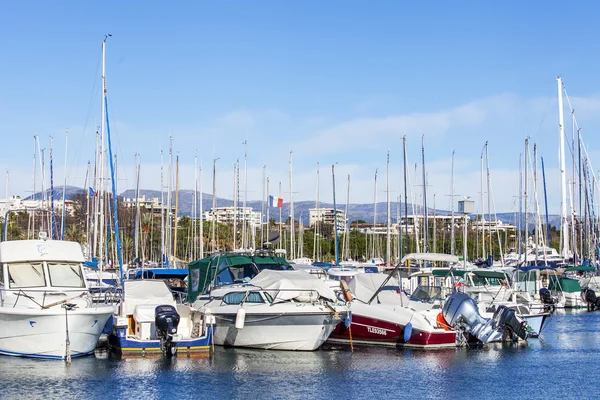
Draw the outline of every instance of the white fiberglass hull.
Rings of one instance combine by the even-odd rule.
[[[67,353],[66,349],[67,329],[65,309],[58,306],[48,309],[12,308],[0,307],[0,354],[17,356],[58,359],[65,359]],[[113,312],[113,306],[102,306],[104,307],[76,309],[67,312],[68,316],[69,350],[71,357],[78,357],[92,353],[107,321]]]
[[[323,344],[340,321],[340,319],[329,312],[298,314],[299,313],[255,314],[250,312],[246,313],[244,326],[241,330],[235,327],[236,314],[222,314],[214,309],[213,314],[216,319],[214,338],[214,343],[218,345],[238,347],[245,347],[278,350],[289,350],[310,351],[315,350]]]

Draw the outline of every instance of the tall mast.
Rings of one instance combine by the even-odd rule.
[[[50,145],[49,149],[50,155],[50,198],[51,216],[50,239],[53,240],[55,239],[54,229],[55,231],[55,220],[54,197],[53,173],[53,138],[54,137],[50,136]]]
[[[160,154],[160,163],[161,195],[161,258],[160,263],[164,265],[166,252],[165,245],[165,214],[166,210],[164,200],[164,179],[163,156],[163,152],[161,149]]]
[[[407,158],[406,139],[406,135],[403,138],[403,147],[404,179],[404,204],[405,214],[404,212],[405,222],[406,248],[407,255],[409,251],[408,243],[409,239],[408,230],[408,202],[407,179]],[[400,254],[402,258],[402,250]],[[413,219],[414,221],[414,214]]]
[[[523,218],[522,209],[523,201],[522,203],[523,185],[523,175],[522,156],[522,152],[519,157],[519,217],[517,222],[518,230],[518,247],[519,261],[521,260],[522,250],[522,222]]]
[[[105,35],[104,41],[102,43],[102,65],[101,88],[101,120],[100,143],[100,150],[99,157],[100,171],[98,193],[99,230],[98,235],[98,251],[97,255],[98,259],[98,265],[101,272],[104,267],[103,263],[104,253],[104,228],[105,222],[104,209],[105,189],[104,191],[105,177],[105,122],[106,108],[105,110],[106,84],[105,57],[105,45],[107,38],[111,35]]]
[[[345,243],[344,245],[345,249],[345,253],[341,256],[345,259],[350,259],[350,239],[349,234],[350,236],[350,230],[348,222],[349,220],[348,216],[349,214],[349,206],[350,184],[350,174],[348,174],[347,187],[346,207],[345,212],[345,218],[346,216],[345,225],[346,229],[345,238]]]
[[[528,167],[529,163],[528,162],[528,154],[529,150],[528,148],[529,142],[528,144],[528,139],[525,139],[525,144],[524,181],[524,206],[525,218],[524,222],[525,228],[525,252],[524,261],[526,266],[528,261],[527,256],[528,252],[527,248],[528,244],[528,196],[527,190],[528,192]]]
[[[248,246],[247,234],[246,230],[247,224],[247,216],[246,212],[247,202],[247,139],[242,143],[244,146],[244,196],[243,201],[242,224],[242,248],[246,249]]]
[[[33,172],[32,176],[33,176],[32,199],[35,200],[36,198],[36,181],[37,159],[37,135],[33,135],[34,141],[33,164]],[[31,231],[33,235],[35,231],[35,212],[32,212],[32,217],[31,223],[32,228]],[[8,193],[7,195],[7,200],[8,198]]]
[[[176,172],[175,181],[176,179],[175,186],[175,205],[174,226],[173,257],[174,258],[173,263],[177,257],[177,246],[178,226],[178,222],[179,200],[179,158],[177,154],[176,159]]]
[[[455,253],[455,222],[454,217],[455,219],[454,198],[454,167],[455,153],[454,149],[452,153],[451,174],[451,254],[454,255]],[[435,204],[434,207],[435,209]]]
[[[233,178],[234,192],[234,201],[233,230],[233,249],[236,250],[237,248],[237,227],[238,205],[238,180],[239,158],[234,164]],[[243,244],[241,247],[243,248]]]
[[[199,173],[199,195],[200,199],[199,203],[200,225],[200,234],[199,232],[200,240],[200,259],[204,258],[204,233],[203,224],[204,220],[203,205],[203,187],[202,170],[202,166],[200,166]]]
[[[290,163],[289,161],[290,168],[289,172],[290,180],[290,246],[291,248],[290,259],[295,259],[295,253],[294,230],[294,214],[293,191],[293,184],[292,177],[293,179],[292,166],[292,151],[290,151]]]
[[[212,204],[211,235],[211,244],[212,242],[211,250],[214,254],[217,248],[216,239],[216,164],[217,158],[213,158],[213,171],[212,194]]]
[[[487,147],[487,140],[482,151],[480,157],[480,175],[481,183],[480,181],[481,193],[481,212],[480,225],[481,235],[482,251],[482,255],[483,259],[487,259],[485,240],[485,214],[484,191],[484,154],[483,150]]]
[[[166,259],[168,265],[171,261],[172,251],[172,233],[173,235],[172,226],[173,228],[172,221],[172,161],[172,146],[173,138],[171,135],[169,138],[169,160],[167,178],[167,203],[166,232],[166,242],[167,250]]]
[[[488,214],[488,227],[489,251],[489,255],[493,256],[492,238],[491,227],[492,216],[491,215],[492,211],[491,210],[491,184],[489,162],[489,146],[486,140],[485,149],[486,165],[487,187],[487,192]]]
[[[279,207],[279,232],[281,240],[279,242],[279,249],[281,249],[283,244],[283,238],[281,238],[282,232],[282,213],[283,207]],[[282,184],[280,180],[279,185],[279,198],[282,198]]]
[[[265,207],[267,199],[266,198],[266,165],[263,165],[262,184],[262,191],[261,214],[261,235],[260,244],[264,243],[265,241],[265,226],[264,222],[265,214]]]
[[[194,158],[194,194],[193,199],[192,222],[192,246],[190,260],[194,260],[198,259],[197,254],[197,241],[196,228],[198,217],[198,173],[197,158],[197,149],[196,154]]]
[[[136,199],[135,206],[134,229],[134,255],[133,259],[138,261],[139,255],[139,229],[138,229],[140,217],[139,193],[140,171],[140,163],[139,154],[135,154],[136,184],[136,188],[135,195]]]
[[[535,260],[537,266],[538,258],[538,254],[539,232],[539,228],[541,224],[539,210],[537,194],[537,145],[538,144],[534,143],[533,154],[534,159],[533,178],[534,203],[534,210],[536,216],[535,219],[536,224],[535,225],[534,237],[535,243],[534,245],[535,249]]]
[[[372,240],[372,254],[371,258],[374,259],[376,258],[375,240],[376,236],[376,229],[377,207],[377,175],[378,171],[376,168],[375,173],[374,195],[374,214],[373,219]]]
[[[427,189],[425,161],[424,144],[424,134],[422,137],[422,162],[423,184],[423,199],[424,221],[424,252],[427,253],[429,252],[428,233],[428,221],[427,198]]]
[[[335,240],[335,265],[338,266],[339,264],[339,251],[338,253],[339,245],[338,232],[336,199],[335,192],[336,192],[335,187],[335,169],[334,171],[335,164],[332,164],[332,172],[333,194],[333,204],[334,212],[333,210],[334,218]]]
[[[386,173],[387,183],[387,227],[386,250],[386,257],[385,262],[387,266],[391,265],[391,238],[390,234],[391,222],[391,216],[390,193],[390,178],[389,174],[390,154],[388,150],[387,157],[387,169]]]
[[[569,255],[569,235],[566,204],[566,176],[565,155],[564,132],[564,120],[563,97],[563,86],[562,77],[557,77],[558,96],[559,118],[559,153],[560,161],[559,159],[561,178],[561,220],[562,244],[561,253],[563,258],[567,259]]]
[[[320,256],[318,250],[318,245],[319,223],[321,216],[319,208],[319,162],[317,162],[317,172],[316,195],[316,201],[315,205],[316,211],[316,216],[313,229],[314,229],[313,255],[313,261],[320,261]]]
[[[63,200],[61,220],[61,240],[64,240],[65,214],[66,206],[66,201],[65,197],[66,197],[67,174],[67,165],[68,143],[68,129],[65,135],[65,147],[64,170],[64,179],[62,196]]]

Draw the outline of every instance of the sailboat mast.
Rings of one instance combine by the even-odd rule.
[[[482,255],[483,259],[487,258],[486,252],[485,239],[485,214],[484,191],[484,154],[483,150],[487,145],[487,141],[480,155],[480,183],[481,193],[480,191],[481,197],[481,214],[480,223],[482,251]]]
[[[176,179],[175,186],[175,205],[174,226],[173,257],[174,258],[173,263],[177,257],[177,246],[178,226],[178,222],[179,200],[179,158],[177,154],[176,159],[176,172],[175,181]]]
[[[449,254],[455,255],[455,220],[454,197],[454,171],[455,149],[452,153],[451,174],[451,253]],[[435,204],[434,207],[435,209]]]
[[[248,249],[247,230],[247,217],[248,217],[246,208],[247,206],[247,140],[243,141],[244,149],[244,196],[243,201],[242,224],[242,249]]]
[[[320,261],[320,256],[318,252],[318,234],[319,228],[318,230],[319,223],[321,216],[319,208],[319,162],[317,162],[317,172],[316,195],[316,201],[315,205],[316,211],[316,216],[314,223],[314,230],[313,253],[313,261]]]
[[[491,224],[492,220],[491,193],[491,184],[489,162],[489,146],[486,140],[485,147],[486,170],[487,182],[487,200],[488,222],[488,229],[489,251],[489,255],[493,256],[492,233]]]
[[[214,254],[217,248],[216,239],[216,164],[217,158],[213,158],[213,171],[212,194],[212,203],[211,234],[211,244],[212,242],[211,250]]]
[[[523,185],[523,179],[522,152],[519,156],[519,213],[519,217],[517,222],[518,230],[518,247],[519,261],[521,260],[522,250],[522,221],[523,217],[522,210],[523,201],[522,203]]]
[[[68,143],[68,129],[65,135],[65,146],[64,169],[64,179],[62,195],[63,205],[62,204],[61,227],[61,240],[64,240],[65,221],[66,203],[66,196],[67,174],[67,165]]]
[[[565,155],[564,130],[564,120],[563,97],[563,85],[562,78],[558,76],[557,81],[558,90],[559,124],[559,153],[560,161],[559,159],[561,178],[561,221],[562,243],[561,253],[563,258],[567,259],[569,254],[569,238],[566,202],[566,178]]]
[[[427,198],[427,189],[425,161],[424,144],[424,134],[422,137],[422,164],[423,186],[423,200],[424,222],[424,249],[425,253],[429,253],[428,232],[428,221]]]
[[[374,193],[374,214],[373,219],[372,240],[372,253],[371,257],[372,259],[376,258],[375,240],[376,236],[376,229],[377,207],[377,177],[378,171],[376,168],[375,172]]]
[[[161,190],[161,258],[160,262],[162,265],[165,261],[165,209],[166,211],[164,200],[164,177],[163,156],[163,152],[161,149],[160,154],[160,168]]]
[[[169,160],[167,176],[167,202],[166,233],[166,245],[167,249],[166,260],[167,265],[169,265],[171,261],[172,251],[172,237],[173,233],[172,228],[172,176],[172,148],[173,138],[171,135],[169,138]]]
[[[524,218],[525,218],[524,222],[525,228],[525,247],[526,245],[524,260],[526,266],[528,261],[527,257],[528,253],[527,249],[528,245],[528,233],[529,235],[528,228],[528,173],[527,175],[529,165],[528,160],[528,153],[529,151],[528,146],[529,144],[528,139],[525,139],[525,144],[524,181],[524,210],[525,214]]]
[[[136,154],[134,158],[135,158],[136,170],[136,189],[135,194],[136,200],[135,206],[134,229],[134,255],[133,259],[138,261],[139,257],[139,224],[140,216],[139,193],[140,171],[140,165],[139,154]]]
[[[265,225],[264,221],[265,213],[265,207],[267,199],[266,198],[266,165],[263,165],[262,184],[262,191],[261,214],[261,233],[260,244],[264,243],[265,241]]]
[[[390,154],[388,150],[387,157],[387,168],[386,172],[387,186],[386,190],[387,194],[387,226],[386,233],[387,231],[386,244],[386,257],[385,262],[386,266],[391,266],[391,231],[390,233],[391,225],[391,216],[390,193],[390,175],[389,177]]]
[[[199,234],[200,238],[200,246],[199,253],[200,251],[199,257],[200,259],[204,258],[204,233],[203,224],[204,220],[203,203],[203,190],[202,167],[202,162],[199,171],[199,204],[200,226],[200,230]]]
[[[348,217],[349,213],[349,206],[350,184],[350,174],[348,174],[347,187],[346,207],[345,212],[345,218],[346,216],[345,225],[346,228],[345,233],[345,253],[341,257],[347,260],[350,259],[350,228],[348,223],[349,219]]]
[[[410,252],[408,244],[409,240],[408,227],[408,201],[407,178],[407,158],[406,139],[406,135],[403,138],[403,159],[404,169],[403,173],[404,177],[403,181],[404,185],[404,205],[405,213],[404,211],[405,224],[404,224],[406,239],[406,253]],[[400,255],[402,259],[403,253],[401,250]],[[413,215],[413,221],[414,219],[414,213]]]
[[[53,138],[54,137],[50,136],[50,145],[49,149],[50,159],[50,196],[51,218],[50,239],[53,240],[55,239],[54,229],[55,231],[55,217],[54,196],[53,173]]]
[[[239,197],[238,188],[238,178],[239,162],[239,158],[234,164],[233,179],[234,201],[233,230],[232,234],[233,238],[233,249],[236,250],[237,248],[237,227],[238,205],[238,195]]]
[[[335,180],[335,164],[332,164],[332,172],[333,194],[333,204],[334,212],[333,210],[334,217],[335,241],[335,265],[338,266],[339,264],[339,251],[338,253],[339,245],[337,215],[336,198],[335,193],[336,195]]]
[[[290,163],[289,161],[290,168],[289,172],[290,180],[290,249],[291,247],[290,253],[290,257],[292,260],[296,258],[295,248],[294,216],[293,190],[293,183],[292,160],[292,151],[290,151]]]
[[[534,143],[533,155],[534,159],[533,180],[534,202],[535,216],[536,214],[535,221],[536,221],[534,235],[535,245],[534,243],[535,251],[535,261],[537,266],[538,260],[538,254],[539,232],[540,220],[538,200],[537,197],[537,145],[538,144]]]
[[[98,237],[98,251],[97,255],[98,259],[98,266],[101,272],[104,268],[104,227],[105,223],[104,208],[105,192],[104,188],[105,180],[105,119],[106,111],[105,106],[106,86],[105,53],[105,45],[108,35],[105,35],[104,41],[102,43],[102,65],[101,88],[101,120],[100,143],[100,150],[99,157],[100,171],[98,193],[99,228]],[[94,225],[96,230],[98,225]]]

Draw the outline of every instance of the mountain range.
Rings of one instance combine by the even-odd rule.
[[[375,212],[373,204],[348,204],[348,217],[350,221],[362,220],[368,223],[373,222]],[[190,216],[192,212],[194,190],[179,190],[179,214]],[[308,226],[309,209],[315,208],[315,201],[295,201],[294,206],[294,215],[297,220],[301,220],[304,224]],[[80,195],[87,195],[86,191],[80,187],[66,186],[64,195],[68,199],[72,199]],[[376,223],[385,223],[387,219],[387,202],[378,202]],[[504,223],[515,225],[518,220],[518,213],[499,213],[495,216]],[[156,190],[140,190],[140,197],[145,196],[146,199],[161,198],[161,192]],[[202,208],[205,212],[212,207],[212,194],[202,193]],[[233,200],[216,197],[216,207],[233,207]],[[548,220],[550,225],[558,228],[560,224],[560,215],[549,215]],[[389,205],[393,222],[397,219],[398,202],[394,202]],[[260,211],[262,207],[262,201],[247,201],[247,206]],[[118,197],[127,198],[135,198],[135,190],[131,189],[121,193]],[[283,202],[282,214],[284,221],[289,215],[290,203]],[[55,199],[62,199],[62,186],[56,186],[53,193]],[[528,212],[528,227],[531,231],[534,227],[535,215]],[[279,219],[279,209],[271,207],[270,214],[271,218]],[[450,215],[451,211],[436,209],[435,215]],[[422,214],[423,207],[415,204],[414,209],[415,214]],[[333,208],[333,204],[321,202],[320,208]],[[413,215],[413,205],[408,203],[408,214]],[[41,191],[27,198],[41,198]],[[338,210],[345,210],[346,204],[337,204]],[[434,215],[434,209],[428,208],[428,215]],[[525,225],[525,214],[522,215],[521,226]],[[172,192],[172,204],[175,204],[175,192]],[[404,203],[401,203],[401,213],[404,214]],[[46,196],[50,197],[50,190],[46,190]],[[542,222],[545,223],[545,216],[542,214]],[[166,193],[163,193],[165,203],[167,197]],[[473,213],[471,219],[477,218]],[[240,201],[239,207],[243,206]]]

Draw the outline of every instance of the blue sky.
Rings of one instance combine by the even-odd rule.
[[[435,192],[438,208],[449,208],[451,153],[456,149],[455,192],[479,199],[479,165],[482,146],[488,140],[496,211],[514,211],[518,177],[518,161],[526,136],[536,143],[547,167],[550,211],[560,209],[556,76],[563,76],[593,163],[600,144],[595,132],[600,126],[600,89],[597,77],[600,61],[597,42],[600,32],[596,20],[600,6],[593,2],[562,3],[550,1],[510,2],[369,2],[339,1],[178,2],[175,6],[164,2],[11,2],[0,3],[0,134],[4,139],[2,165],[10,171],[10,192],[24,195],[31,190],[33,135],[39,135],[43,148],[54,135],[55,181],[63,182],[64,133],[69,128],[68,183],[82,187],[86,163],[94,158],[94,130],[100,119],[100,45],[105,33],[112,33],[107,45],[107,80],[112,124],[119,164],[119,190],[134,187],[133,159],[136,153],[142,154],[142,187],[159,189],[160,150],[168,150],[170,134],[181,163],[181,188],[192,188],[194,155],[202,161],[205,192],[210,192],[210,170],[213,157],[218,157],[217,195],[231,198],[233,162],[244,155],[243,140],[248,140],[249,198],[260,198],[263,164],[274,187],[282,181],[286,201],[289,197],[289,151],[293,151],[295,200],[315,199],[317,161],[321,166],[321,200],[331,201],[331,164],[337,162],[338,201],[345,201],[346,175],[352,175],[350,202],[373,201],[373,173],[379,168],[378,200],[385,199],[385,162],[388,149],[391,153],[392,198],[401,195],[402,136],[407,135],[411,172],[420,160],[421,138],[424,134],[431,200]],[[566,129],[570,136],[569,112]]]

